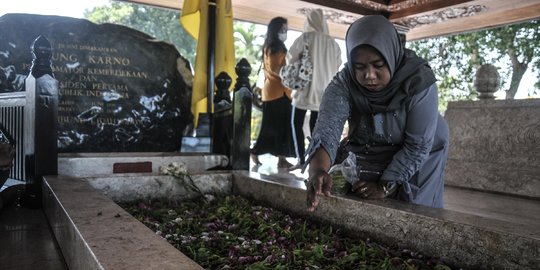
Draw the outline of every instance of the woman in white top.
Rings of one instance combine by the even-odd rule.
[[[296,154],[299,163],[289,169],[290,170],[300,169],[305,162],[305,137],[302,129],[307,111],[310,111],[309,127],[312,133],[317,118],[321,101],[324,91],[338,70],[341,65],[341,51],[338,44],[328,33],[328,26],[321,9],[313,9],[307,16],[304,26],[304,32],[294,42],[288,52],[287,57],[287,62],[292,63],[301,56],[305,44],[307,44],[313,65],[313,77],[310,84],[301,90],[294,90],[292,94],[292,99],[293,111],[291,120],[293,128],[293,137],[295,141]]]
[[[287,57],[287,62],[291,63],[298,59],[301,55],[305,44],[307,44],[313,65],[313,75],[311,83],[304,89],[292,91],[292,100],[293,110],[291,122],[293,127],[293,137],[295,141],[296,154],[298,158],[298,164],[290,168],[290,170],[300,169],[305,162],[305,137],[302,129],[306,112],[310,110],[310,131],[312,132],[317,119],[320,103],[325,89],[333,77],[337,72],[341,64],[341,51],[339,46],[335,40],[329,35],[328,26],[321,9],[315,9],[308,14],[304,26],[303,34],[295,40],[288,52]]]

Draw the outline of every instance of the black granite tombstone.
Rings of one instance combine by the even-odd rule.
[[[47,38],[53,46],[52,67],[55,78],[59,81],[58,125],[58,152],[143,152],[180,151],[181,140],[185,130],[192,125],[191,102],[191,92],[192,74],[188,61],[180,55],[173,45],[165,42],[159,41],[141,32],[120,25],[108,24],[98,25],[83,19],[76,19],[67,17],[24,14],[6,14],[0,18],[0,92],[24,90],[23,83],[31,64],[30,47],[35,38],[41,35]]]

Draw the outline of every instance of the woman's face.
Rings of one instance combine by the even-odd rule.
[[[278,33],[278,37],[282,42],[286,42],[285,41],[287,38],[288,25],[287,24],[283,24],[281,28]]]
[[[366,88],[367,90],[375,92],[380,91],[386,87],[390,81],[391,77],[389,68],[385,60],[377,50],[370,46],[361,46],[353,50],[351,57],[354,70],[355,76],[360,85]]]

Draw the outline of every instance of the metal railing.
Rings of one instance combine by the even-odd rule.
[[[25,92],[11,92],[7,93],[0,93],[0,121],[10,136],[14,139],[16,152],[15,157],[14,164],[10,171],[10,178],[22,181],[26,180],[25,172],[24,147],[24,108],[26,101],[26,97]]]

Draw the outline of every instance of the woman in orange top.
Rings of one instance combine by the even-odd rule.
[[[260,165],[258,155],[269,153],[278,157],[278,168],[288,168],[292,166],[286,159],[286,157],[294,157],[295,153],[290,120],[292,111],[291,100],[291,90],[282,84],[282,80],[279,74],[280,70],[286,63],[286,57],[287,49],[284,42],[286,40],[288,27],[286,18],[281,17],[275,17],[269,23],[265,41],[263,47],[263,63],[265,78],[264,85],[262,89],[262,120],[260,132],[256,142],[251,151],[252,159],[255,164]]]

